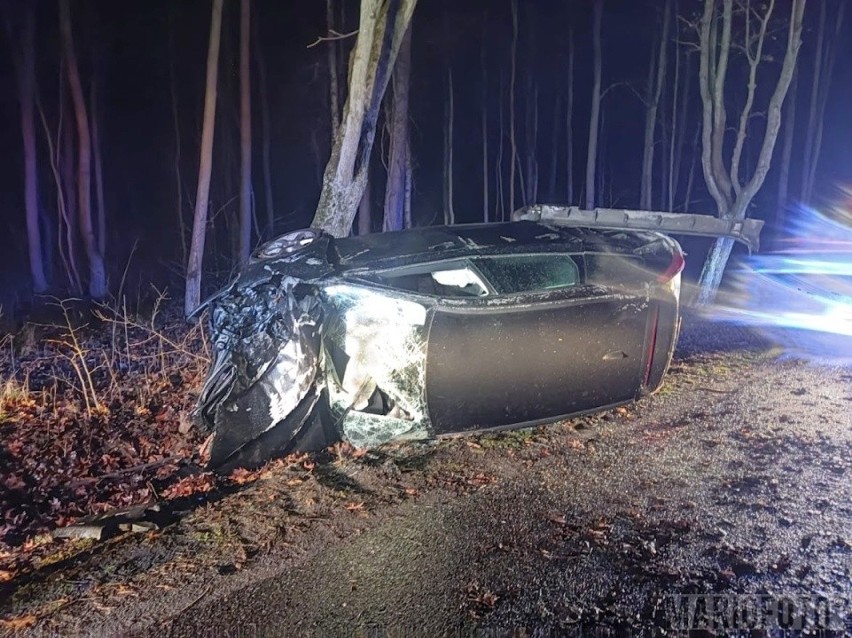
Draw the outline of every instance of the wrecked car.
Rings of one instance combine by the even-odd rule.
[[[260,247],[235,281],[209,301],[214,359],[198,402],[197,419],[214,434],[210,449],[210,466],[221,469],[258,464],[275,454],[316,450],[342,440],[364,449],[391,442],[536,425],[629,402],[660,387],[677,341],[683,251],[667,233],[727,235],[756,248],[761,221],[730,222],[703,215],[537,206],[517,210],[511,222],[432,227],[338,239],[313,229],[291,232]]]

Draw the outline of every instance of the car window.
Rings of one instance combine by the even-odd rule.
[[[476,266],[485,276],[499,294],[506,294],[537,291],[573,286],[580,283],[579,269],[575,261],[567,254],[533,254],[529,255],[514,255],[483,257],[473,260]]]
[[[478,273],[468,266],[457,263],[450,268],[445,264],[435,264],[430,267],[423,267],[383,273],[370,278],[378,283],[400,289],[430,295],[445,297],[480,297],[489,294],[487,286]]]

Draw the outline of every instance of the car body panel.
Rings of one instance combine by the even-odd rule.
[[[533,299],[513,299],[503,307],[485,306],[472,299],[466,307],[438,307],[433,322],[428,349],[426,387],[431,419],[436,433],[497,428],[513,424],[538,421],[549,416],[568,414],[635,398],[640,390],[646,335],[647,298],[613,293],[601,288],[585,286],[569,290],[559,299],[540,305]]]

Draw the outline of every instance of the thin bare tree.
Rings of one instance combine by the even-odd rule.
[[[601,25],[603,0],[593,0],[593,25],[592,29],[593,47],[593,84],[591,98],[588,145],[585,182],[585,204],[587,209],[593,209],[595,205],[595,188],[598,146],[600,123],[602,58],[601,47]]]
[[[725,219],[742,219],[746,217],[750,204],[762,186],[769,169],[781,122],[781,111],[794,71],[800,47],[805,0],[792,0],[787,28],[786,48],[780,70],[766,108],[766,119],[759,153],[750,177],[743,178],[741,167],[743,151],[748,138],[757,88],[758,69],[765,60],[764,47],[776,0],[771,0],[756,7],[747,0],[743,16],[742,42],[734,43],[732,37],[735,14],[733,0],[716,0],[705,0],[703,13],[699,25],[700,62],[699,81],[703,115],[702,128],[701,162],[706,185],[716,204],[718,215]],[[727,164],[724,157],[725,134],[728,129],[725,95],[726,80],[731,51],[737,47],[744,52],[748,72],[745,99],[734,134],[733,147]],[[699,284],[698,305],[713,302],[734,242],[728,238],[716,239],[704,265]]]
[[[387,180],[385,193],[383,230],[400,230],[405,227],[405,213],[407,185],[409,181],[407,171],[410,164],[408,157],[410,152],[409,131],[409,96],[411,61],[411,25],[409,25],[401,45],[392,77],[392,105],[390,111],[390,148]]]
[[[806,204],[812,203],[817,172],[821,151],[824,126],[824,114],[828,99],[836,56],[836,49],[840,34],[841,27],[844,21],[845,2],[841,1],[837,6],[837,10],[830,20],[834,25],[833,33],[827,33],[826,17],[828,12],[829,2],[825,0],[820,5],[820,17],[813,65],[811,94],[807,127],[805,133],[805,142],[802,166],[801,201]]]
[[[405,33],[416,5],[416,0],[361,0],[358,35],[351,55],[347,99],[344,106],[342,120],[336,134],[330,158],[325,170],[320,198],[312,225],[338,237],[348,236],[364,191],[380,106]]]
[[[269,102],[265,58],[261,47],[258,31],[258,20],[253,20],[252,24],[253,28],[253,47],[258,77],[261,119],[261,154],[263,178],[264,198],[265,211],[266,217],[262,236],[269,237],[274,233],[275,220],[273,195],[272,190],[270,150],[271,144],[271,127],[269,107]]]
[[[573,26],[569,28],[568,43],[568,77],[566,113],[566,141],[567,165],[566,169],[567,177],[567,200],[569,204],[574,204],[574,160],[573,145],[574,141],[573,130],[574,83],[575,48],[574,43],[574,31]]]
[[[526,93],[525,108],[525,132],[526,176],[524,182],[523,200],[525,205],[536,203],[538,196],[539,171],[537,155],[538,121],[538,85],[532,78],[532,73],[529,73]]]
[[[107,227],[106,223],[107,217],[103,168],[100,106],[99,101],[99,71],[95,70],[90,85],[92,152],[94,171],[95,192],[97,209],[97,235],[98,249],[101,255],[105,258],[107,243]]]
[[[777,230],[781,231],[785,225],[789,194],[790,169],[792,161],[793,145],[795,134],[798,88],[799,67],[797,66],[792,80],[788,105],[785,111],[783,131],[783,141],[779,174],[777,204],[775,216],[775,225]]]
[[[170,5],[168,25],[169,70],[170,102],[174,140],[174,151],[173,170],[175,181],[176,211],[180,244],[182,264],[187,262],[186,225],[184,215],[183,192],[183,183],[181,171],[181,163],[182,151],[177,80],[175,65],[175,55],[174,38],[175,34],[174,19],[174,5]]]
[[[489,190],[488,159],[488,83],[486,57],[487,11],[483,19],[483,30],[480,51],[480,66],[481,100],[480,114],[481,120],[482,146],[482,169],[483,191],[483,206],[482,210],[483,222],[489,222]]]
[[[248,262],[251,249],[252,227],[252,171],[251,84],[250,61],[251,7],[251,0],[241,0],[240,25],[240,162],[240,197],[239,258],[242,263]]]
[[[453,160],[454,142],[453,136],[454,132],[454,87],[452,67],[448,65],[447,72],[444,127],[444,161],[443,165],[444,171],[444,223],[448,225],[455,223],[454,200],[454,186],[453,182],[454,172]]]
[[[652,210],[652,192],[655,142],[655,133],[660,103],[666,76],[669,25],[671,14],[671,0],[666,0],[663,11],[660,39],[656,52],[652,54],[649,72],[648,94],[646,104],[646,113],[640,195],[640,207],[646,210]]]
[[[512,32],[510,77],[509,90],[509,132],[510,144],[509,167],[509,197],[508,212],[514,211],[515,206],[515,172],[518,159],[515,120],[515,92],[517,65],[518,21],[518,0],[511,0]]]
[[[36,60],[35,35],[36,24],[35,15],[35,2],[26,2],[22,25],[13,24],[14,17],[11,11],[4,14],[4,21],[12,51],[17,73],[23,148],[24,172],[24,200],[28,255],[33,291],[37,293],[46,292],[48,285],[44,265],[42,240],[39,222],[37,147],[35,128]],[[21,35],[19,45],[15,42],[18,31]]]
[[[187,316],[196,310],[200,303],[202,266],[208,213],[216,107],[219,50],[220,46],[223,0],[212,0],[211,22],[206,70],[205,94],[198,181],[189,258],[186,274],[186,285],[184,307]]]
[[[77,212],[79,219],[79,228],[88,264],[88,290],[91,297],[97,299],[103,298],[107,292],[105,268],[103,258],[99,250],[92,217],[91,194],[91,142],[89,122],[83,89],[75,52],[69,0],[60,0],[60,28],[62,44],[66,63],[71,97],[73,105],[77,129]]]

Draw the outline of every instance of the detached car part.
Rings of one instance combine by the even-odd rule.
[[[434,227],[338,239],[311,229],[283,235],[261,247],[235,281],[209,301],[215,357],[198,402],[197,418],[214,436],[209,465],[222,470],[259,464],[276,454],[319,449],[343,439],[358,447],[374,447],[393,440],[416,439],[534,425],[627,403],[660,387],[678,335],[680,280],[684,259],[680,246],[663,232],[706,232],[732,237],[756,248],[761,222],[711,223],[700,216],[634,211],[581,211],[542,205],[518,211],[513,222]]]

